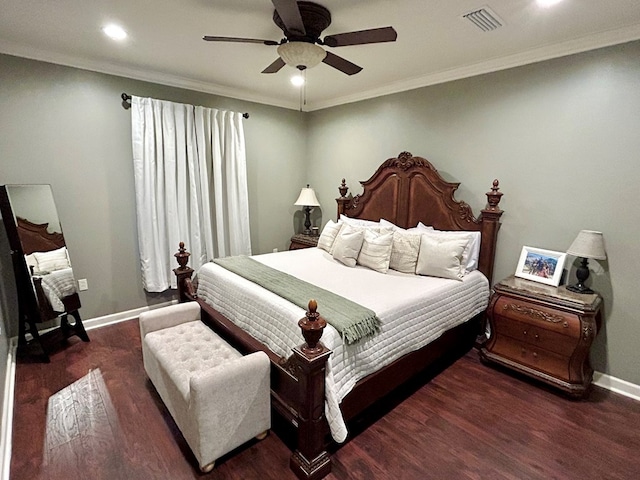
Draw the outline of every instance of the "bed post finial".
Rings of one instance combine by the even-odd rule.
[[[494,211],[501,211],[498,206],[499,203],[503,194],[503,193],[499,191],[499,183],[498,179],[494,179],[491,189],[491,191],[486,193],[488,204],[487,210]]]
[[[341,184],[338,188],[341,196],[338,198],[336,200],[338,208],[337,219],[338,220],[340,219],[340,215],[345,213],[347,203],[349,202],[349,198],[346,196],[348,191],[348,187],[347,187],[345,178],[343,178]]]
[[[302,351],[307,354],[312,355],[322,352],[325,348],[319,341],[326,326],[326,321],[320,317],[319,313],[317,313],[317,303],[314,299],[310,299],[308,306],[308,311],[305,315],[298,323],[302,331],[306,344],[301,347]]]
[[[186,267],[186,265],[190,256],[190,253],[186,251],[185,245],[183,241],[179,242],[179,251],[173,256],[176,258],[179,265],[179,269],[182,270],[189,267]]]
[[[196,298],[195,290],[191,281],[191,278],[194,270],[186,265],[190,257],[190,253],[186,251],[185,244],[181,241],[179,244],[179,251],[174,255],[179,265],[179,267],[173,270],[177,280],[178,295],[180,303],[186,302]]]

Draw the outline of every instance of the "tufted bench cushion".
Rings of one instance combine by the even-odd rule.
[[[231,360],[242,356],[239,352],[230,346],[201,321],[193,321],[150,333],[145,338],[148,349],[155,357],[161,367],[167,374],[181,394],[185,401],[189,402],[191,377],[198,375]]]
[[[244,356],[229,345],[200,320],[200,308],[196,301],[162,308],[141,314],[139,319],[144,367],[149,377],[197,459],[202,471],[210,471],[216,459],[255,437],[261,437],[270,427],[270,360],[264,352],[257,352]]]

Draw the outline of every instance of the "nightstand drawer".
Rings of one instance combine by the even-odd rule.
[[[529,343],[519,341],[515,339],[498,334],[492,352],[503,357],[511,360],[519,364],[550,375],[554,377],[565,381],[569,381],[569,362],[566,356],[551,352],[535,346]]]
[[[579,342],[579,338],[567,338],[567,336],[554,331],[539,327],[530,323],[526,323],[509,319],[500,315],[494,315],[493,320],[493,326],[498,334],[508,336],[516,340],[530,344],[536,348],[540,348],[566,356],[571,356]]]
[[[501,296],[494,305],[493,312],[495,316],[502,317],[526,323],[564,335],[576,338],[580,337],[580,320],[578,316],[558,309],[553,309],[538,305],[534,303],[506,296]]]

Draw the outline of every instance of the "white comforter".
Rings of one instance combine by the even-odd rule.
[[[340,443],[346,439],[347,430],[338,405],[359,380],[408,353],[418,349],[436,339],[447,330],[460,324],[487,308],[489,293],[488,280],[479,272],[475,271],[465,276],[463,281],[449,280],[401,273],[391,270],[385,275],[361,266],[349,268],[335,260],[326,252],[318,248],[311,248],[278,253],[253,256],[255,260],[338,294],[375,311],[382,324],[381,333],[352,345],[344,345],[338,332],[328,324],[321,339],[322,343],[334,352],[328,360],[325,410],[333,438]],[[275,353],[284,357],[290,356],[292,348],[301,344],[303,340],[297,321],[305,315],[304,310],[261,287],[213,263],[206,263],[198,272],[198,296],[271,349]],[[322,315],[322,305],[318,305],[318,312]]]
[[[65,269],[56,270],[44,275],[40,276],[42,288],[45,295],[48,299],[53,310],[61,313],[66,311],[62,299],[76,292],[75,281],[72,268],[63,268]]]

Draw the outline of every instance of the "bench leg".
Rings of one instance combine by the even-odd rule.
[[[215,461],[212,462],[202,467],[200,467],[201,472],[204,473],[208,473],[212,471],[215,465]]]

